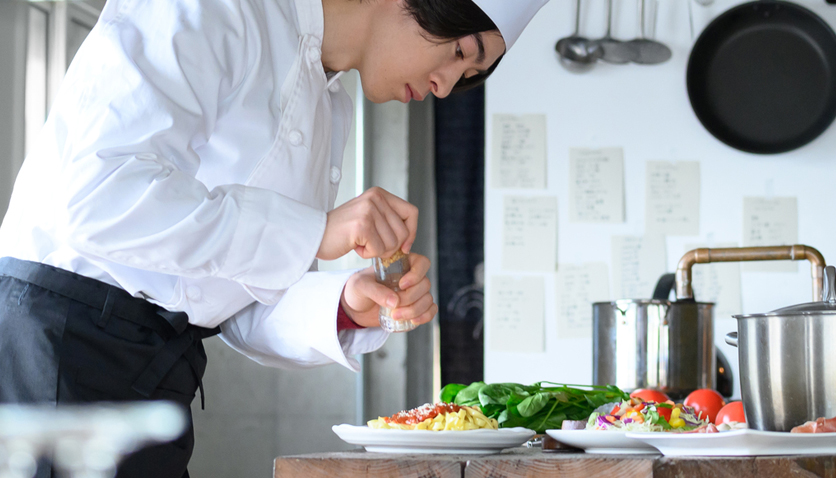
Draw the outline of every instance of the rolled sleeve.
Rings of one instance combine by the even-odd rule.
[[[234,349],[263,365],[281,368],[304,368],[336,363],[354,371],[359,371],[359,365],[353,355],[372,352],[380,348],[385,342],[389,334],[378,327],[365,329],[337,331],[336,320],[342,292],[348,278],[358,271],[343,271],[339,272],[308,272],[299,281],[286,290],[274,306],[254,303],[221,325],[223,340]]]

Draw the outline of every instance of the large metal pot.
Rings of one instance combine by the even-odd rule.
[[[700,388],[714,388],[716,382],[715,351],[713,336],[713,303],[666,300],[675,278],[673,274],[666,274],[659,280],[653,299],[626,299],[593,303],[593,384],[613,384],[627,391],[645,387],[663,391],[673,398],[682,399],[691,391]]]
[[[836,345],[832,342],[836,336],[836,269],[828,265],[825,270],[821,300],[780,309],[769,313],[736,315],[738,331],[726,335],[726,342],[738,347],[742,394],[747,422],[752,429],[772,431],[786,431],[807,421],[836,416]]]
[[[637,300],[625,299],[593,304],[593,384],[614,384],[628,391],[638,388],[652,388],[664,391],[677,400],[698,388],[716,388],[718,378],[715,358],[725,361],[714,346],[713,323],[713,304],[695,302],[691,281],[692,266],[704,263],[776,260],[808,260],[812,263],[813,288],[814,296],[821,293],[821,281],[824,259],[816,249],[802,245],[761,247],[701,249],[690,250],[680,259],[675,276],[666,275],[661,279],[651,300]],[[677,301],[667,301],[671,285],[675,285]],[[730,372],[727,365],[723,367],[725,375]],[[731,377],[725,380],[731,389]]]

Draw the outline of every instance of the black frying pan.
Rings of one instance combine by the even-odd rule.
[[[748,152],[765,154],[786,152],[805,145],[825,131],[836,117],[836,36],[830,26],[814,13],[796,4],[775,0],[761,0],[743,4],[726,11],[709,24],[695,43],[690,56],[687,72],[687,87],[690,100],[697,117],[710,133],[729,146]]]

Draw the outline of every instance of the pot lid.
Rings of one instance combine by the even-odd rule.
[[[822,300],[785,307],[765,314],[752,314],[733,316],[736,318],[746,318],[768,316],[812,315],[821,314],[836,314],[836,267],[829,265],[824,269],[822,293]]]

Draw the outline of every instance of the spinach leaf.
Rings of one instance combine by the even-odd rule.
[[[496,418],[500,413],[506,409],[505,405],[499,404],[490,404],[482,407],[481,408],[484,415],[489,418]]]
[[[484,406],[491,404],[506,404],[506,403],[514,392],[519,393],[524,392],[523,387],[518,384],[510,383],[498,383],[487,385],[481,388],[478,393],[480,403]]]
[[[521,416],[526,417],[530,417],[534,415],[544,408],[551,398],[553,394],[550,392],[542,392],[530,396],[521,402],[518,406],[518,410]]]
[[[522,417],[517,413],[515,413],[509,410],[505,410],[499,415],[498,421],[500,424],[500,428],[508,428],[521,427],[528,428],[529,419]]]
[[[553,414],[540,424],[539,431],[537,429],[538,433],[545,433],[545,430],[552,429],[561,429],[563,421],[567,418],[564,414],[560,413],[556,413],[558,414]]]
[[[478,405],[478,395],[481,388],[485,386],[485,382],[475,382],[464,388],[458,392],[455,399],[455,403],[461,405],[468,405],[474,402]]]
[[[459,392],[468,387],[463,384],[459,384],[451,383],[442,388],[440,394],[440,398],[441,402],[450,403],[454,403],[454,401]]]

